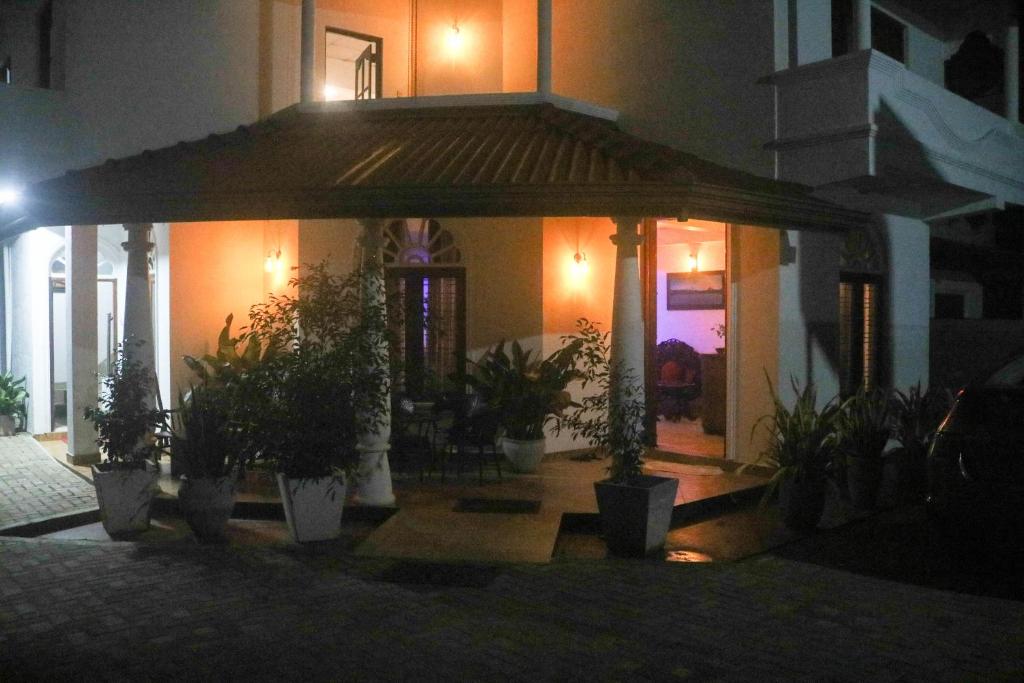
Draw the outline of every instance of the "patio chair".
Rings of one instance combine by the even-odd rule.
[[[420,482],[424,477],[424,472],[429,468],[432,473],[438,462],[435,440],[437,432],[437,421],[434,411],[426,412],[418,411],[414,402],[407,397],[401,397],[392,404],[392,416],[391,452],[394,456],[394,462],[401,467],[412,466],[418,469]],[[444,472],[442,463],[442,479]]]
[[[469,457],[475,457],[478,465],[479,483],[483,484],[483,467],[488,458],[494,463],[497,472],[498,480],[502,480],[501,460],[503,455],[498,446],[498,433],[500,426],[500,415],[486,404],[480,395],[475,393],[464,396],[453,405],[453,417],[446,436],[446,452],[457,457],[457,474],[461,476],[465,459]]]

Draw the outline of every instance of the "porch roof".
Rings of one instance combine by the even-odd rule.
[[[94,166],[35,184],[27,191],[20,215],[0,216],[0,237],[41,225],[417,216],[533,216],[622,215],[689,217],[792,228],[836,230],[862,225],[866,216],[811,196],[808,187],[770,180],[711,163],[689,154],[624,133],[612,121],[544,103],[494,104],[416,108],[371,107],[294,106],[253,125]]]

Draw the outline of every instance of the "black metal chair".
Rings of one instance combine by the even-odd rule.
[[[402,466],[414,466],[418,469],[421,482],[426,469],[434,470],[438,460],[435,444],[437,429],[436,416],[432,410],[428,413],[417,411],[415,403],[406,397],[401,397],[392,404],[392,425],[391,448],[395,464]],[[444,472],[442,463],[442,477]]]
[[[483,484],[483,469],[486,461],[489,457],[494,464],[497,472],[498,479],[502,480],[501,460],[503,455],[498,446],[498,434],[500,426],[500,416],[493,408],[489,407],[479,394],[473,393],[454,401],[452,422],[446,433],[446,451],[457,458],[457,474],[461,476],[465,459],[471,456],[477,459],[479,482]]]

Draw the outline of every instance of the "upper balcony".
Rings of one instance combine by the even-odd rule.
[[[776,88],[776,132],[768,147],[774,151],[779,177],[816,186],[821,192],[858,208],[896,212],[923,217],[1024,202],[1024,129],[1020,122],[1019,35],[1016,18],[996,4],[981,6],[962,0],[950,0],[941,7],[916,0],[834,0],[830,3],[799,3],[789,61],[777,64],[778,72],[763,80]]]

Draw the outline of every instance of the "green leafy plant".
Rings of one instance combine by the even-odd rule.
[[[23,423],[26,416],[25,402],[29,395],[25,389],[26,378],[15,379],[10,372],[0,374],[0,415],[3,415],[20,418]]]
[[[917,455],[923,458],[941,422],[952,404],[952,398],[948,392],[936,390],[922,391],[920,383],[909,387],[905,393],[897,389],[893,391],[891,408],[894,418],[893,436],[900,445],[900,449],[908,454]]]
[[[104,392],[95,408],[87,407],[84,412],[85,418],[93,423],[98,435],[96,442],[105,454],[110,467],[114,469],[144,468],[146,462],[158,456],[160,449],[156,443],[155,432],[166,427],[168,411],[149,407],[148,402],[154,391],[154,379],[152,373],[127,353],[124,344],[119,344],[111,375],[103,379]]]
[[[874,460],[881,460],[893,429],[893,403],[889,392],[880,390],[870,391],[862,387],[859,391],[840,404],[835,423],[837,453],[844,456]]]
[[[182,359],[203,384],[219,386],[229,383],[240,375],[257,367],[260,363],[270,359],[279,352],[279,348],[270,344],[261,344],[259,339],[244,335],[237,337],[231,336],[231,326],[233,322],[233,314],[229,314],[225,320],[225,324],[218,336],[217,350],[215,354],[207,354],[199,358],[186,355]]]
[[[840,409],[834,400],[828,402],[820,411],[817,407],[817,398],[815,386],[809,382],[802,390],[794,378],[791,382],[796,399],[792,408],[787,407],[777,394],[771,381],[766,375],[774,408],[772,412],[761,417],[754,426],[752,433],[763,425],[768,430],[768,440],[765,448],[759,455],[754,464],[764,464],[777,469],[765,490],[762,505],[778,493],[778,488],[783,480],[799,478],[825,478],[832,461],[836,446],[835,428]]]
[[[383,292],[367,292],[367,288],[377,287],[382,279],[368,268],[344,278],[331,274],[327,262],[304,266],[304,272],[290,281],[299,296],[276,295],[250,309],[250,322],[246,336],[248,343],[279,350],[239,377],[237,384],[247,399],[239,414],[243,429],[252,436],[259,456],[285,475],[295,478],[319,478],[343,471],[351,475],[358,465],[358,435],[379,429],[389,400],[389,378]]]
[[[634,374],[613,366],[610,359],[609,333],[600,331],[597,324],[581,317],[576,323],[576,333],[562,337],[564,348],[573,348],[576,360],[577,372],[583,391],[589,386],[596,387],[596,391],[571,404],[566,412],[556,420],[556,433],[567,430],[574,438],[583,439],[593,448],[595,457],[611,455],[610,478],[615,481],[625,481],[642,473],[643,458],[646,448],[644,442],[644,418],[646,414],[642,384]],[[617,393],[615,385],[619,383]]]
[[[191,479],[224,477],[232,474],[244,465],[247,440],[232,415],[230,396],[227,389],[200,385],[191,388],[187,396],[179,394],[177,408],[172,415],[171,449],[184,474]]]
[[[543,428],[552,415],[560,415],[573,402],[566,387],[577,375],[575,361],[583,344],[583,340],[574,340],[544,359],[535,356],[533,351],[524,351],[516,340],[510,345],[511,354],[506,352],[504,340],[487,351],[479,361],[469,361],[473,368],[472,373],[465,377],[465,382],[478,391],[487,403],[498,411],[501,423],[508,437],[518,440],[535,440],[544,438]]]

